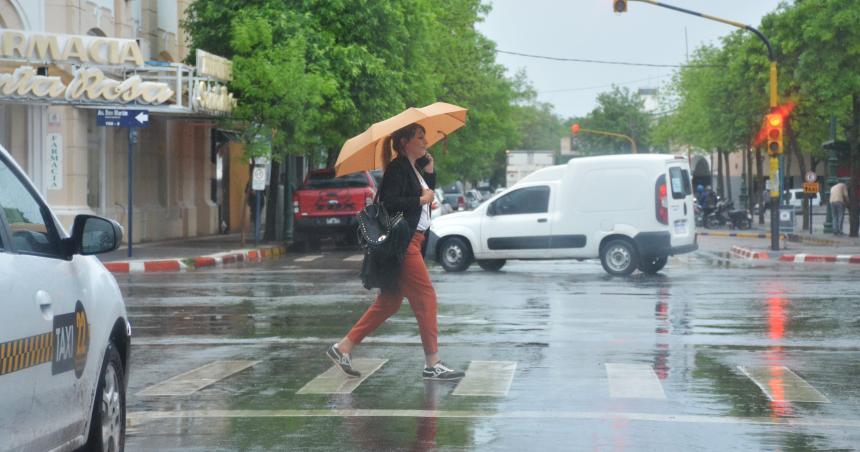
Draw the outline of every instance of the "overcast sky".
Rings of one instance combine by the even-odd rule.
[[[616,14],[612,12],[611,0],[487,0],[492,6],[492,11],[478,29],[496,43],[499,50],[556,57],[658,64],[683,64],[686,60],[688,42],[690,52],[703,43],[718,43],[720,38],[736,29],[731,26],[676,12],[645,3],[630,1],[628,13]],[[554,105],[556,112],[564,118],[585,115],[594,108],[596,95],[611,88],[613,83],[634,89],[658,87],[668,79],[674,68],[637,67],[550,61],[500,54],[496,60],[506,66],[511,74],[521,68],[525,69],[529,79],[539,94],[539,100]],[[762,16],[776,9],[780,0],[665,0],[670,4],[758,27]]]

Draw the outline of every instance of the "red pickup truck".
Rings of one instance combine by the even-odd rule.
[[[294,244],[301,249],[309,247],[313,249],[319,248],[321,239],[327,237],[333,237],[338,244],[357,244],[355,215],[372,202],[377,189],[377,181],[366,171],[335,178],[335,169],[320,169],[309,172],[304,182],[293,194],[294,230]]]

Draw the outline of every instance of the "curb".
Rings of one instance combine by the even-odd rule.
[[[107,270],[113,273],[171,272],[184,271],[205,268],[217,267],[238,262],[258,262],[264,259],[276,258],[287,253],[286,245],[253,249],[239,250],[198,257],[167,259],[147,261],[130,261],[108,262],[103,264]]]
[[[770,258],[767,252],[760,252],[754,251],[750,249],[737,246],[732,246],[731,251],[731,255],[738,257],[751,260],[766,260]]]
[[[860,264],[860,255],[822,255],[800,254],[795,254],[791,255],[784,255],[779,258],[781,262],[804,263],[837,263]]]
[[[767,239],[771,237],[771,233],[741,233],[719,232],[697,232],[697,235],[702,236],[726,237],[739,238]],[[779,239],[784,240],[790,238],[783,234],[781,234]]]

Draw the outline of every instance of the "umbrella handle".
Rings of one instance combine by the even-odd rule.
[[[443,155],[447,155],[448,151],[448,140],[447,142],[448,137],[449,136],[440,130],[437,130],[437,133],[443,135],[443,147],[444,145],[443,151]]]

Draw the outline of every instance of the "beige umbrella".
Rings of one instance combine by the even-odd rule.
[[[423,126],[426,132],[426,139],[428,148],[449,134],[465,125],[467,109],[447,103],[438,102],[421,108],[410,108],[397,115],[385,120],[374,124],[364,132],[346,141],[339,154],[335,166],[337,176],[344,175],[360,171],[371,170],[383,167],[383,147],[384,139],[396,131],[410,124],[417,123]]]

